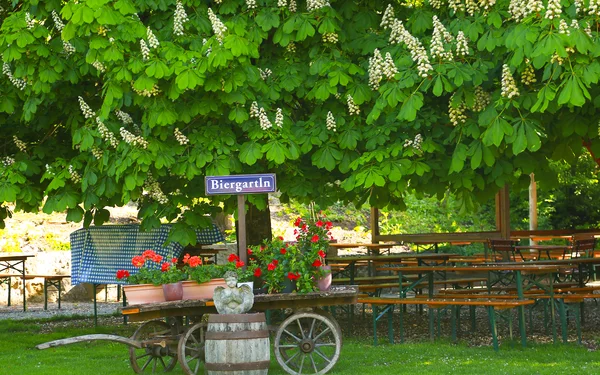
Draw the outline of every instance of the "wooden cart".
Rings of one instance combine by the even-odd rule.
[[[54,341],[38,345],[37,349],[41,349],[90,340],[108,340],[123,343],[129,346],[129,356],[132,369],[139,374],[146,374],[171,371],[179,363],[186,375],[200,375],[204,358],[204,335],[207,323],[201,321],[204,314],[217,313],[212,300],[186,300],[147,304],[131,305],[122,308],[122,314],[126,316],[133,322],[145,321],[135,332],[131,338],[112,335],[88,335]],[[295,375],[304,374],[326,374],[339,360],[342,344],[341,328],[333,316],[321,308],[327,306],[356,304],[358,291],[356,286],[332,286],[329,291],[303,294],[271,294],[255,295],[253,311],[259,312],[282,309],[288,313],[284,320],[274,328],[274,351],[277,361],[287,373]]]

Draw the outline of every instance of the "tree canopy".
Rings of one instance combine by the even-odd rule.
[[[439,196],[451,190],[466,209],[491,197],[501,186],[527,184],[532,171],[540,181],[549,171],[549,160],[575,161],[585,144],[593,154],[600,155],[598,124],[600,62],[600,8],[597,0],[428,0],[387,1],[325,0],[115,0],[0,1],[2,72],[0,83],[0,143],[3,153],[0,169],[0,218],[8,216],[11,202],[19,210],[67,211],[67,220],[101,223],[108,219],[107,207],[138,201],[143,228],[158,226],[162,217],[177,222],[173,239],[186,243],[195,241],[191,228],[207,224],[206,213],[234,209],[235,198],[223,196],[204,197],[204,175],[275,172],[283,199],[314,200],[324,204],[338,200],[390,208],[403,207],[403,196],[410,190]],[[266,203],[258,196],[248,196],[258,207]]]

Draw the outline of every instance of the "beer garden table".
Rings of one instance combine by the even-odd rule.
[[[27,259],[36,256],[32,254],[22,254],[6,253],[2,253],[0,256],[0,273],[9,272],[5,275],[10,275],[15,272],[22,277],[23,283],[23,310],[26,311],[26,287],[25,283],[26,273],[26,269],[25,264]],[[10,307],[10,298],[7,303]],[[10,280],[9,276],[6,280]],[[10,288],[10,284],[8,287]]]

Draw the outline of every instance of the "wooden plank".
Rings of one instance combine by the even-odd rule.
[[[380,241],[390,241],[410,243],[416,242],[431,243],[469,242],[485,242],[491,238],[501,238],[501,233],[498,231],[484,231],[482,232],[447,233],[431,233],[409,234],[380,235],[377,239]]]

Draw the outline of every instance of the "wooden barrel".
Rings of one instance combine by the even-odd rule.
[[[209,316],[207,330],[205,337],[205,369],[207,375],[258,375],[267,374],[270,363],[270,347],[269,332],[267,327],[264,313],[257,313],[253,314],[214,314]]]

